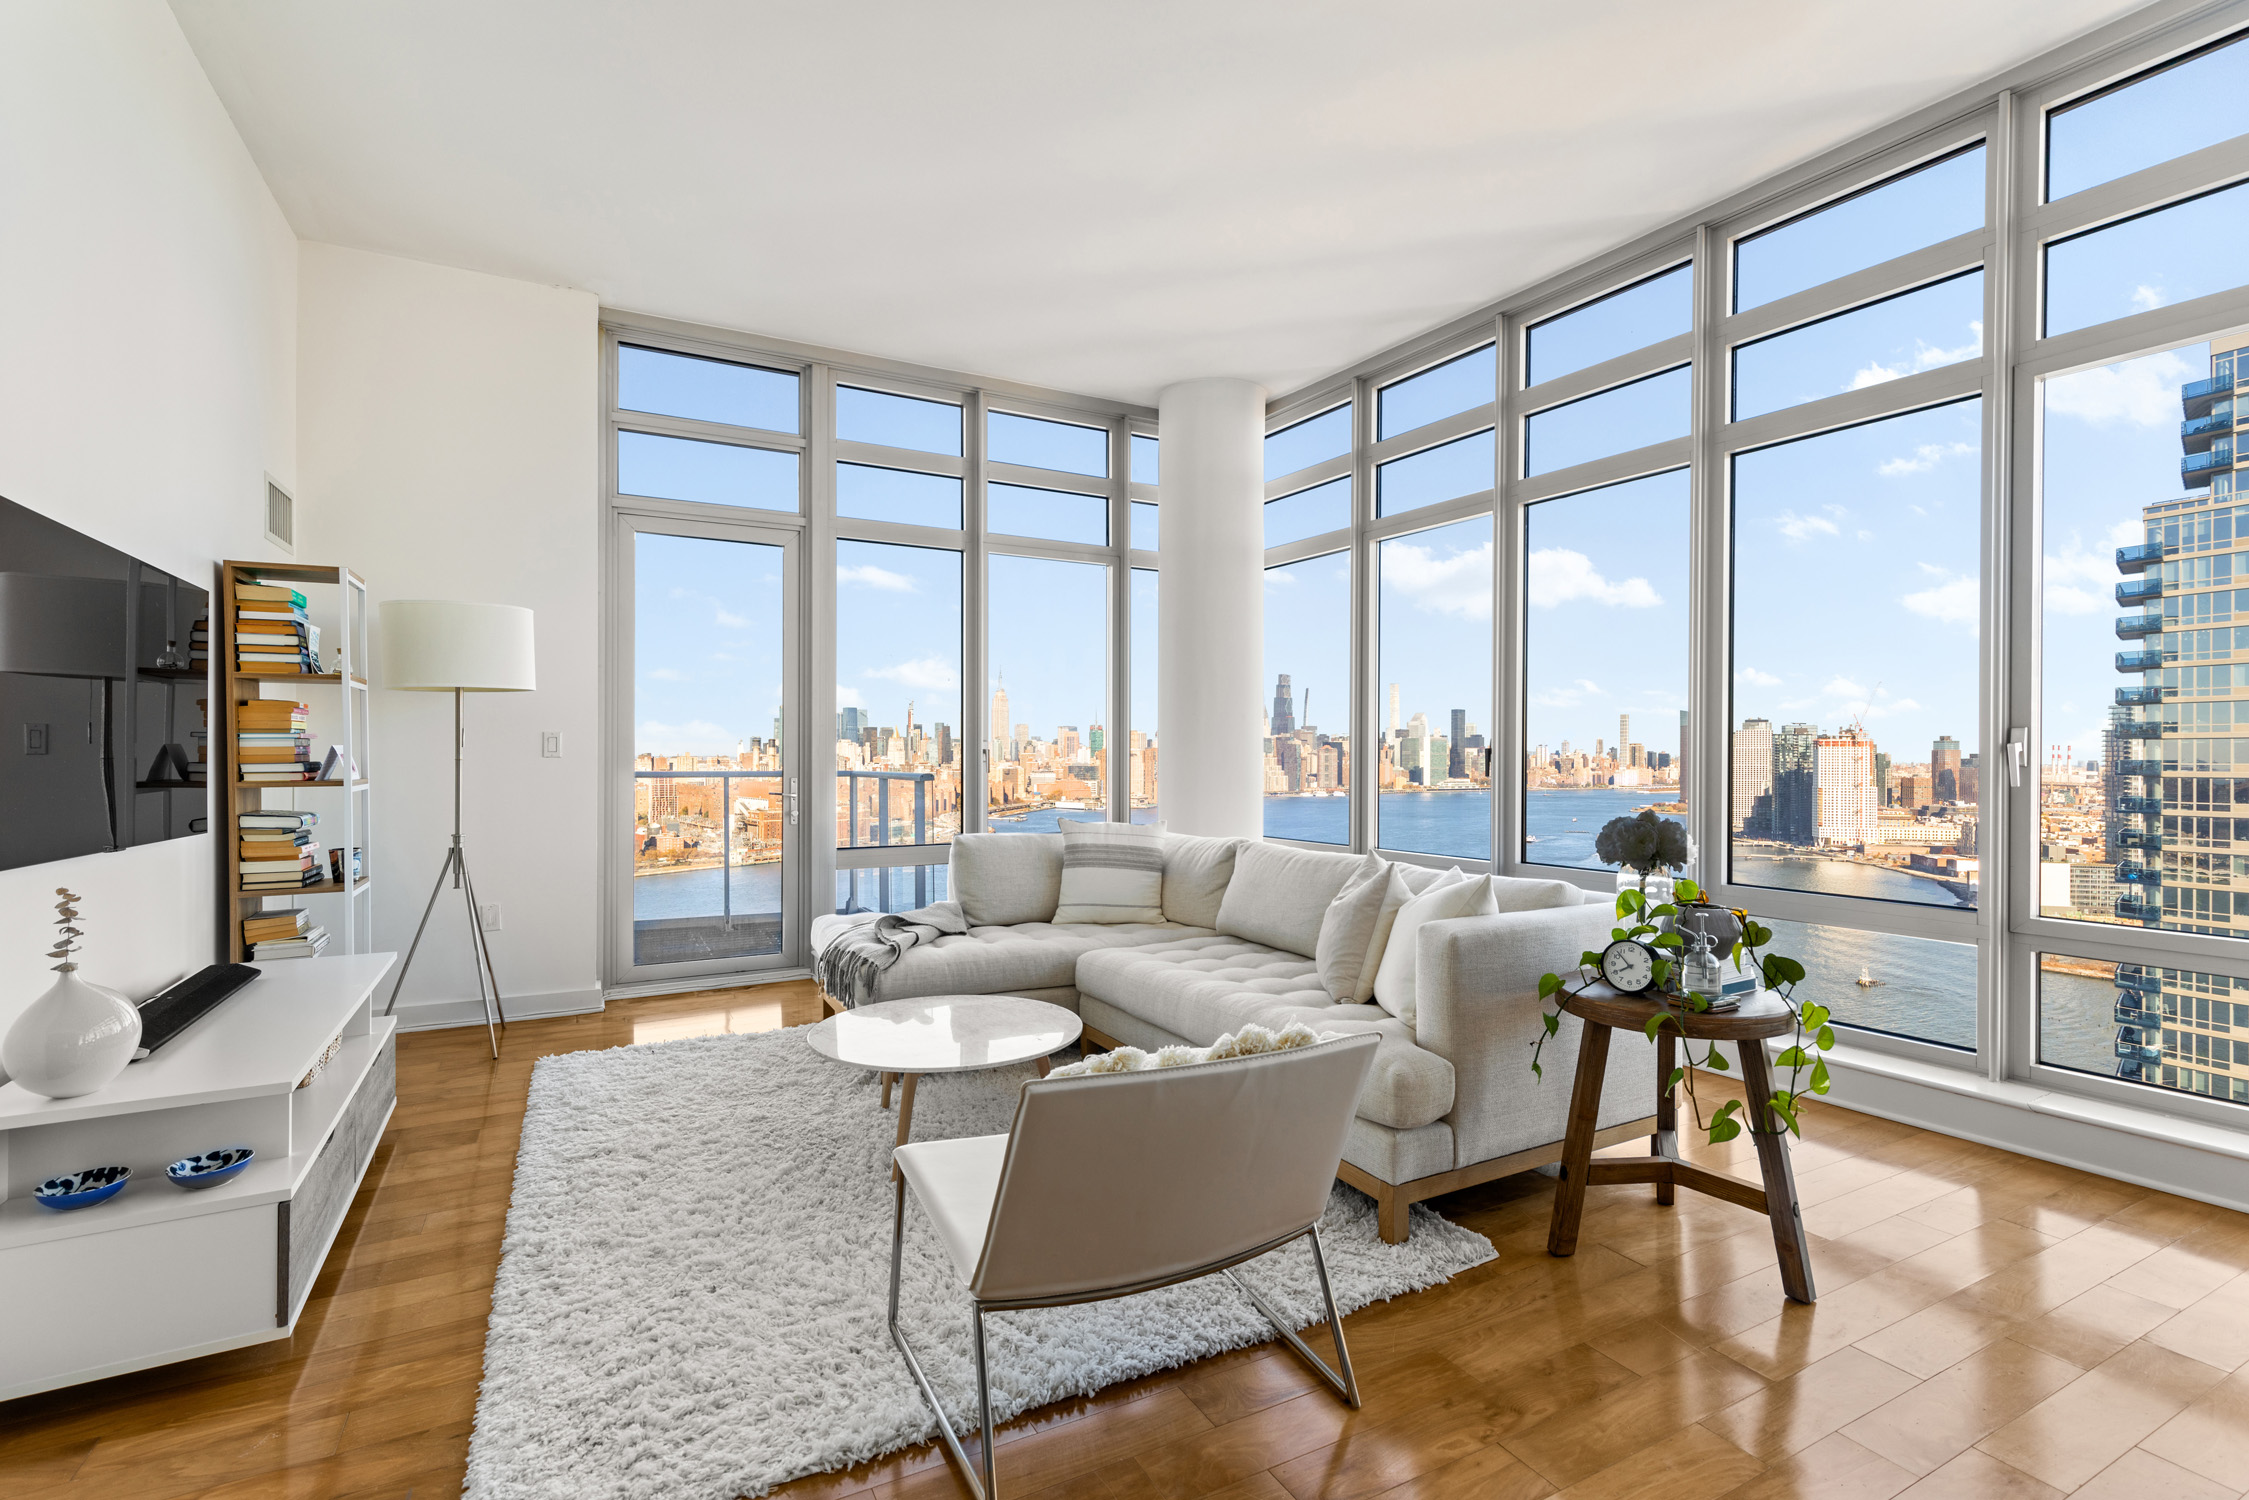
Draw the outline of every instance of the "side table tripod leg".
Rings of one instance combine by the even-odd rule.
[[[1583,1208],[1610,1037],[1610,1027],[1590,1021],[1581,1022],[1581,1042],[1572,1095],[1561,1176],[1557,1187],[1548,1247],[1550,1255],[1564,1258],[1574,1253]]]
[[[1772,1092],[1770,1066],[1761,1041],[1746,1040],[1738,1047],[1747,1095],[1748,1125],[1758,1154],[1776,1251],[1788,1299],[1807,1305],[1816,1301],[1807,1239],[1803,1225],[1788,1151],[1786,1126],[1774,1118],[1769,1108]]]
[[[899,1113],[896,1135],[896,1145],[901,1147],[910,1141],[916,1081],[919,1075],[912,1073],[900,1074],[901,1082]],[[899,1170],[894,1163],[892,1175],[895,1181],[900,1175]]]
[[[1668,1028],[1659,1029],[1657,1040],[1658,1092],[1656,1110],[1656,1130],[1650,1142],[1650,1153],[1655,1159],[1678,1160],[1676,1091],[1671,1082],[1671,1076],[1677,1064],[1678,1040]],[[1674,1184],[1668,1176],[1656,1183],[1656,1203],[1663,1206],[1673,1205],[1675,1196]]]

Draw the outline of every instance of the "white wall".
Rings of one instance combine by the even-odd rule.
[[[0,326],[0,494],[188,579],[211,581],[218,559],[274,556],[263,538],[264,474],[290,485],[295,479],[296,240],[161,0],[104,0],[0,6]],[[0,873],[0,1029],[51,981],[46,958],[55,886],[68,885],[82,896],[86,976],[140,996],[212,960],[216,944],[215,843],[207,836]]]
[[[463,831],[481,901],[501,903],[503,927],[490,938],[512,1015],[598,1009],[600,1002],[597,949],[598,301],[589,295],[307,241],[300,248],[299,365],[301,471],[299,557],[350,566],[367,580],[372,598],[445,598],[525,605],[536,611],[538,692],[467,696]],[[450,695],[382,691],[380,639],[374,645],[371,866],[377,948],[407,950],[447,843],[451,818]],[[478,1014],[465,905],[448,889],[416,960],[398,1011],[407,1026],[470,1020]],[[541,758],[540,731],[561,731],[563,757]]]

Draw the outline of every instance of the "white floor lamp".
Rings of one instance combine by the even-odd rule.
[[[449,847],[384,1014],[394,1009],[426,926],[447,880],[464,892],[476,972],[494,1058],[498,1057],[494,1016],[502,1028],[506,1023],[498,982],[483,928],[461,837],[462,693],[535,690],[534,615],[530,609],[517,606],[437,600],[389,600],[380,605],[380,633],[383,686],[396,690],[450,692],[454,697],[453,828]]]

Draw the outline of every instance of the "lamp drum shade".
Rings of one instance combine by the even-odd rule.
[[[534,613],[529,607],[444,600],[391,600],[380,603],[380,630],[384,687],[396,690],[437,691],[530,691],[535,689]]]

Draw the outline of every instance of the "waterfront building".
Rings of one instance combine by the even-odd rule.
[[[2249,766],[2249,738],[2234,738],[2249,691],[2237,662],[2249,662],[2249,631],[2236,631],[2233,582],[2249,568],[2249,527],[2237,523],[2239,489],[2232,424],[2237,369],[2249,360],[2249,327],[2213,336],[2209,375],[2182,387],[2182,495],[2143,507],[2144,541],[2117,549],[2118,603],[2116,668],[2128,679],[2116,692],[2109,737],[2117,749],[2104,779],[2114,785],[2110,842],[2117,852],[2115,915],[2155,929],[2249,938],[2249,887],[2235,871],[2249,868],[2248,817],[2236,820],[2235,771]],[[2236,1100],[2249,1100],[2249,1004],[2234,1001],[2244,982],[2190,971],[2120,963],[2117,970],[2118,1073],[2128,1078]]]
[[[1815,843],[1821,847],[1864,847],[1876,841],[1878,809],[1874,778],[1874,742],[1855,726],[1832,736],[1820,736],[1814,743]]]
[[[1278,676],[1270,717],[1269,733],[1277,739],[1292,733],[1296,726],[1289,673]]]
[[[1463,762],[1469,731],[1465,709],[1456,708],[1450,711],[1450,733],[1448,739],[1447,778],[1460,778],[1466,773]]]
[[[1935,802],[1952,802],[1961,800],[1958,788],[1958,775],[1961,763],[1959,742],[1951,736],[1942,736],[1935,741],[1932,748],[1931,763]]]
[[[1731,827],[1734,832],[1760,836],[1770,833],[1773,816],[1773,730],[1769,719],[1746,719],[1732,737]]]
[[[1771,836],[1783,842],[1809,845],[1816,841],[1816,815],[1814,747],[1820,733],[1815,725],[1795,722],[1774,732],[1772,746],[1773,810]]]

